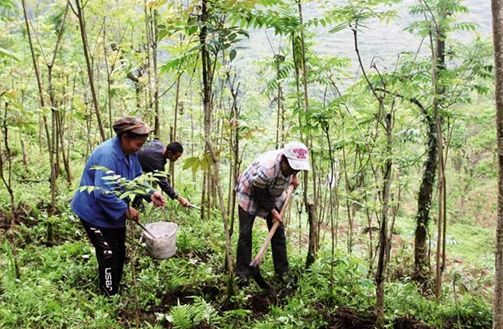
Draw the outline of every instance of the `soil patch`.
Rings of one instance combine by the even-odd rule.
[[[15,210],[14,215],[14,221],[12,221],[12,217],[5,212],[0,211],[0,231],[7,231],[11,227],[11,223],[15,225],[25,221],[26,216],[29,212],[29,207],[27,206],[20,206]]]
[[[260,318],[265,314],[269,313],[270,307],[276,304],[278,299],[276,293],[272,290],[266,290],[255,293],[249,300],[249,307],[252,312],[252,317],[256,318]]]
[[[372,329],[376,328],[376,320],[374,315],[370,315],[367,317],[357,314],[355,311],[348,308],[340,308],[336,310],[336,314],[331,317],[332,323],[328,322],[333,326],[328,327],[330,328],[353,329]]]
[[[408,317],[401,317],[396,320],[393,327],[395,329],[432,329],[435,327],[429,326],[415,319]]]
[[[178,305],[178,301],[182,304],[192,303],[192,296],[203,296],[207,302],[212,302],[220,297],[225,295],[225,291],[220,289],[222,287],[211,285],[202,285],[200,286],[182,286],[175,290],[168,292],[160,297],[161,299],[161,304],[164,311],[169,309],[173,305]]]

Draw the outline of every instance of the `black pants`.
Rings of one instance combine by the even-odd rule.
[[[99,281],[99,286],[104,295],[108,296],[117,294],[122,276],[126,253],[125,242],[126,232],[126,228],[106,228],[96,227],[82,220],[81,221],[91,242],[95,248],[98,263]]]
[[[239,235],[236,259],[236,274],[239,276],[250,276],[249,266],[252,255],[252,230],[255,218],[240,207],[239,208]],[[282,223],[277,229],[271,240],[273,260],[275,271],[279,276],[289,271],[289,266],[287,256],[286,239],[284,227]],[[266,219],[269,231],[273,225],[271,217],[268,215]]]

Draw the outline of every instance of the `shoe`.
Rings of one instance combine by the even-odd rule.
[[[238,275],[237,278],[237,285],[239,288],[243,288],[249,285],[250,284],[249,279],[247,276],[242,275]]]
[[[288,273],[284,273],[277,276],[277,280],[279,283],[280,284],[286,287],[291,288],[296,286],[296,279],[287,272]]]

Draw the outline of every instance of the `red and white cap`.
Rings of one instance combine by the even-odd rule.
[[[308,148],[302,143],[297,141],[293,141],[285,145],[284,150],[284,155],[287,157],[290,167],[295,170],[300,170],[309,171],[310,167],[308,153]]]

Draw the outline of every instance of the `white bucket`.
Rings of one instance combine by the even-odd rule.
[[[156,236],[155,238],[151,237],[147,232],[142,232],[146,243],[147,251],[151,257],[158,259],[166,259],[171,257],[175,254],[176,250],[176,240],[177,224],[170,222],[154,222],[146,225],[147,230]]]

